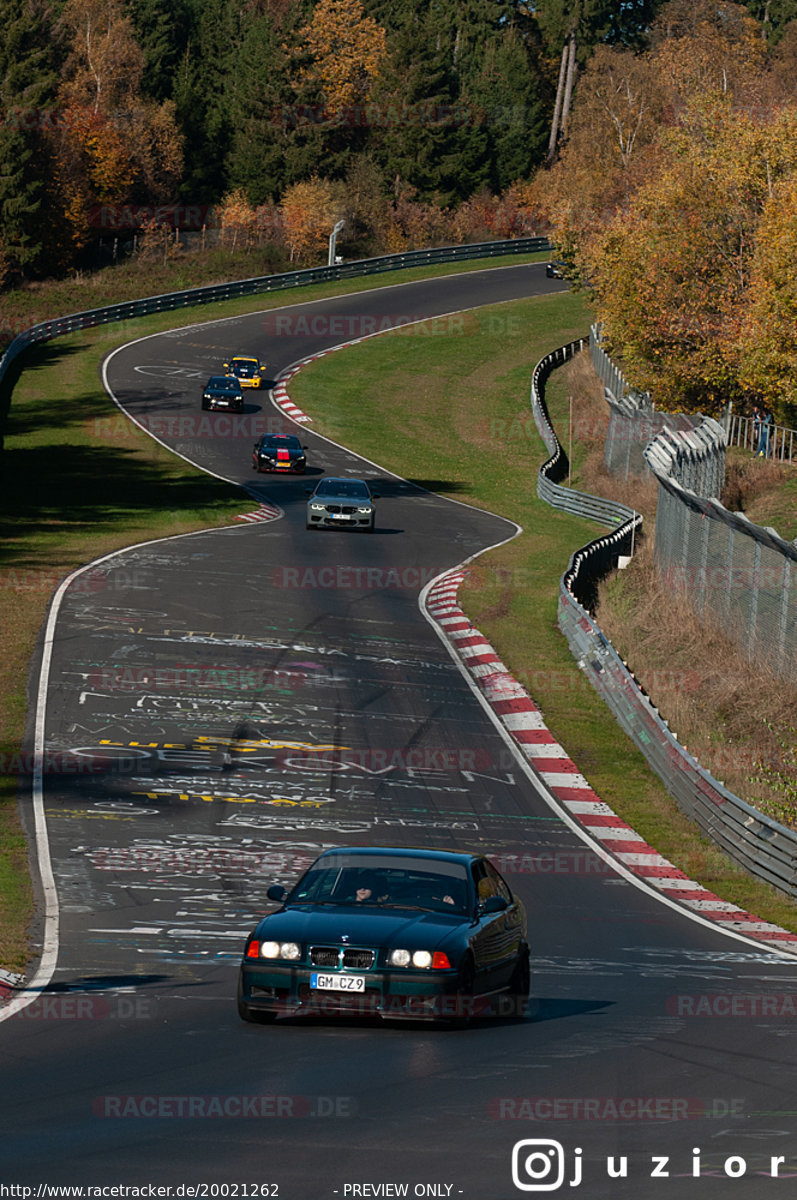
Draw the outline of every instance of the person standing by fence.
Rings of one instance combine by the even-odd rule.
[[[767,457],[769,446],[769,434],[773,419],[770,411],[765,409],[760,409],[759,433],[757,446],[759,457]]]

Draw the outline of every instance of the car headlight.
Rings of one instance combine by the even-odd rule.
[[[429,969],[433,964],[433,954],[426,950],[411,951],[404,948],[397,948],[388,953],[388,965],[405,968],[411,965],[417,969]]]
[[[357,510],[359,513],[368,514],[372,511],[370,506],[359,506]]]
[[[260,956],[264,958],[273,960],[280,958],[291,961],[298,960],[301,956],[301,951],[298,944],[291,942],[282,943],[268,940],[261,943],[260,950]]]
[[[310,506],[311,510],[318,511],[324,511],[325,505],[317,503],[311,503]]]

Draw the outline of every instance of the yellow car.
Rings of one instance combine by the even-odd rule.
[[[265,364],[261,364],[258,358],[246,356],[237,356],[224,363],[224,369],[228,375],[234,375],[242,388],[251,387],[260,389],[262,381],[261,373],[265,368]]]

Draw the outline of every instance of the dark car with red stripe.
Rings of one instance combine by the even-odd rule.
[[[287,434],[265,434],[254,444],[252,460],[253,469],[262,472],[304,473],[306,469],[306,449],[295,435]]]

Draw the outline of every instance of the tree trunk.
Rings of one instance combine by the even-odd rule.
[[[561,126],[563,134],[566,131],[571,103],[576,64],[576,35],[575,32],[571,34],[569,46],[569,58],[567,70],[567,74],[561,119]]]
[[[568,58],[568,43],[565,42],[562,53],[555,105],[550,136],[546,163],[550,164],[554,159],[559,132],[559,128]]]

